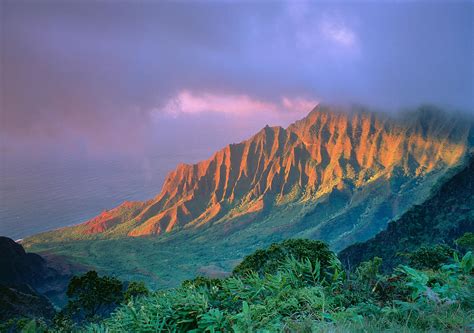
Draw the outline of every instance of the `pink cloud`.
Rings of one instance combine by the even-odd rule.
[[[316,100],[299,97],[282,97],[279,102],[265,101],[242,94],[228,94],[208,93],[192,92],[188,90],[182,90],[173,97],[168,100],[162,108],[153,110],[153,112],[164,113],[173,116],[177,116],[181,114],[222,113],[237,116],[248,116],[252,115],[267,116],[274,118],[280,116],[284,118],[288,117],[292,118],[305,115],[313,109],[318,103]]]
[[[299,97],[293,98],[283,97],[282,100],[282,104],[284,108],[288,111],[295,113],[307,113],[311,111],[318,103],[318,101]]]
[[[234,114],[239,115],[248,114],[254,112],[275,112],[276,108],[274,104],[253,99],[246,95],[219,94],[205,93],[194,93],[184,89],[168,101],[163,109],[167,113],[174,115],[181,113],[186,113],[193,114],[209,112]]]

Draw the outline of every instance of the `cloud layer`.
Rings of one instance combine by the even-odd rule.
[[[132,150],[146,143],[153,143],[156,132],[168,133],[171,145],[173,133],[182,133],[187,123],[214,124],[212,128],[204,126],[202,137],[220,132],[218,127],[233,128],[228,124],[218,123],[232,120],[233,126],[247,126],[243,133],[272,121],[290,122],[309,112],[315,102],[368,104],[390,109],[429,102],[472,111],[474,107],[474,67],[472,55],[474,37],[472,27],[474,7],[473,2],[364,2],[171,2],[100,2],[14,1],[2,1],[1,36],[2,98],[0,127],[3,137],[40,142],[73,142],[77,145],[122,149],[127,146]],[[253,125],[240,119],[253,116]],[[223,134],[220,141],[229,139]]]
[[[247,95],[203,93],[192,92],[188,90],[182,90],[177,95],[170,98],[162,108],[156,108],[151,111],[160,115],[164,113],[175,117],[181,114],[223,113],[238,117],[241,116],[252,116],[257,115],[265,117],[271,114],[277,114],[289,116],[293,118],[298,117],[303,117],[319,103],[315,100],[311,100],[300,97],[294,98],[284,97],[278,102],[272,102],[255,99]]]

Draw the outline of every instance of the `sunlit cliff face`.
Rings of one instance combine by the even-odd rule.
[[[220,224],[272,208],[316,202],[324,196],[336,191],[343,193],[349,198],[360,189],[368,188],[371,183],[383,182],[387,193],[397,193],[415,179],[439,174],[458,163],[469,148],[470,122],[461,117],[452,116],[425,108],[398,118],[357,109],[347,112],[319,105],[308,116],[285,129],[281,127],[266,127],[249,139],[240,143],[229,145],[216,153],[209,159],[193,165],[181,164],[167,176],[161,193],[148,202],[126,203],[84,224],[73,228],[80,234],[101,234],[139,236],[169,232],[177,228],[194,228],[207,224]]]

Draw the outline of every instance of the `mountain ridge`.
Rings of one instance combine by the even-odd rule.
[[[335,212],[341,214],[352,204],[367,201],[364,189],[377,188],[374,193],[384,191],[398,198],[412,190],[414,194],[424,196],[417,183],[426,178],[433,182],[447,170],[460,162],[472,143],[472,125],[461,117],[454,117],[429,107],[419,108],[414,114],[396,117],[385,114],[378,114],[359,108],[350,111],[319,105],[304,118],[285,128],[267,126],[248,139],[236,144],[231,144],[218,151],[208,159],[194,164],[181,164],[167,175],[161,191],[155,198],[144,202],[127,202],[80,225],[64,228],[45,234],[54,239],[77,239],[99,237],[136,237],[168,233],[183,229],[197,229],[204,226],[222,225],[231,232],[247,225],[250,217],[257,216],[267,218],[283,207],[295,206],[297,211],[304,215],[301,207],[316,206],[328,196],[337,196],[340,203]],[[369,219],[368,235],[373,236],[377,230],[384,227],[388,220],[409,207],[407,200],[402,198],[393,205],[398,207],[387,208],[382,222],[373,222],[375,217]],[[320,230],[331,219],[323,219],[318,211],[318,218],[311,221],[310,228],[299,230],[312,238],[322,235]],[[379,204],[372,196],[370,204],[363,204],[359,209],[363,215],[363,210]],[[309,221],[303,218],[295,224],[299,228]],[[357,225],[347,217],[347,222]],[[363,238],[354,236],[357,241]]]

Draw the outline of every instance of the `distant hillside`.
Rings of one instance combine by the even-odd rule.
[[[388,221],[426,197],[432,185],[448,170],[459,163],[472,142],[471,123],[462,117],[446,114],[434,108],[423,107],[413,112],[396,117],[375,113],[359,108],[347,111],[325,106],[317,106],[308,116],[285,129],[280,127],[266,127],[249,139],[237,144],[232,144],[217,152],[209,159],[193,165],[181,164],[167,176],[160,194],[147,202],[127,202],[82,224],[53,231],[27,239],[25,244],[88,239],[104,239],[158,235],[185,230],[194,230],[198,233],[207,228],[212,228],[224,238],[252,226],[261,229],[255,236],[268,243],[271,237],[304,237],[328,241],[337,250],[356,241],[368,239],[385,228]]]
[[[40,317],[50,319],[54,316],[55,312],[54,307],[48,299],[27,286],[23,286],[22,288],[16,287],[16,288],[7,286],[0,284],[0,324],[10,319],[23,317],[32,318]]]
[[[26,253],[22,246],[11,239],[6,237],[0,237],[0,321],[2,321],[16,317],[40,317],[51,318],[55,312],[53,307],[49,300],[38,291],[39,290],[51,295],[63,294],[68,281],[68,277],[60,273],[48,265],[47,261],[39,255],[32,253]]]
[[[472,155],[464,168],[440,186],[432,197],[423,203],[412,208],[395,221],[389,223],[387,230],[381,232],[368,241],[351,245],[339,253],[340,260],[348,267],[356,267],[360,262],[368,260],[376,256],[384,258],[383,268],[389,269],[402,262],[404,258],[396,254],[414,250],[423,245],[431,245],[442,243],[453,245],[453,241],[467,232],[474,232],[474,155]]]
[[[21,245],[9,238],[0,236],[0,286],[9,291],[5,294],[0,303],[8,300],[8,296],[23,298],[27,304],[30,295],[35,302],[43,303],[43,295],[48,297],[61,304],[61,299],[64,295],[70,276],[70,269],[58,259],[53,260],[50,258],[47,260],[41,256],[35,253],[27,253]],[[74,271],[80,271],[77,266]],[[16,296],[11,295],[19,294]]]
[[[29,286],[39,287],[45,284],[49,280],[56,280],[60,274],[54,269],[48,266],[47,261],[39,255],[34,253],[27,253],[20,244],[9,238],[0,236],[0,283],[6,285],[12,286],[19,285],[31,285]]]

